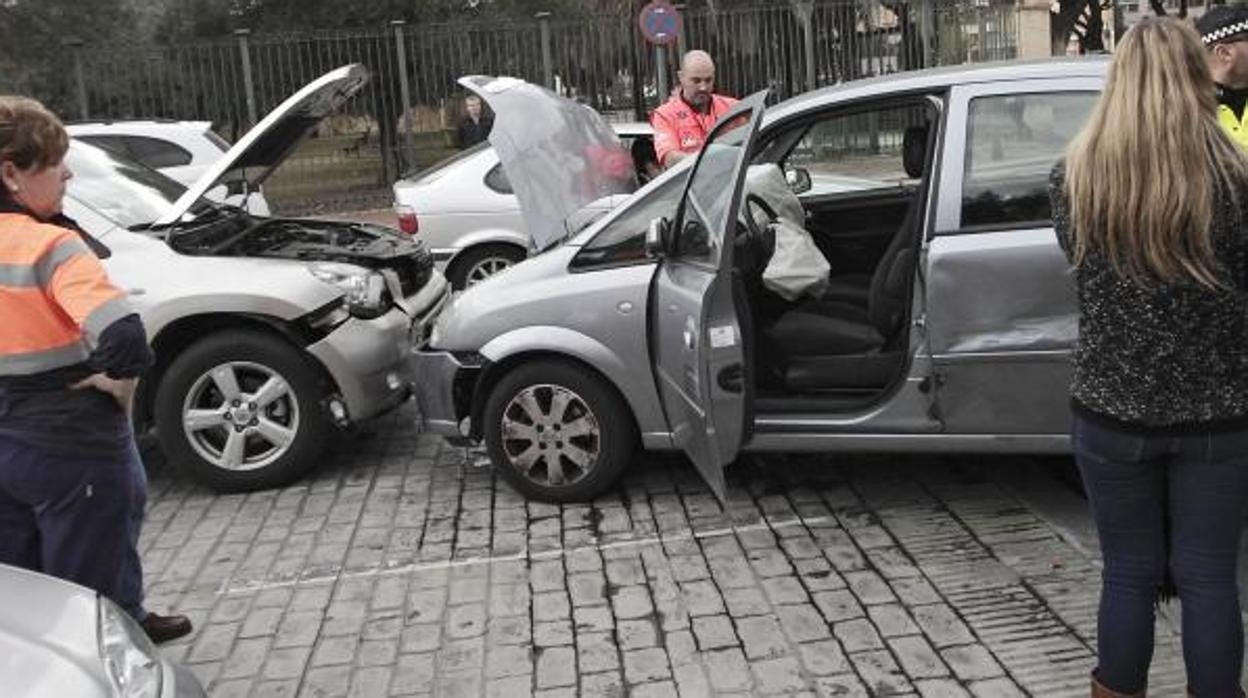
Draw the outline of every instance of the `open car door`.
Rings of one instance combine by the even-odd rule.
[[[655,221],[647,237],[647,251],[661,260],[651,288],[651,335],[656,379],[675,443],[689,456],[716,496],[723,502],[726,488],[723,469],[735,458],[748,432],[747,405],[752,383],[747,362],[747,342],[753,339],[743,332],[735,302],[734,285],[741,283],[733,271],[733,244],[737,235],[744,177],[764,106],[765,92],[758,92],[740,103],[716,125],[695,162],[674,222]]]

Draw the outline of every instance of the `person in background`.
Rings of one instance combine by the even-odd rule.
[[[1080,313],[1072,376],[1073,449],[1096,521],[1104,565],[1097,634],[1098,663],[1092,677],[1092,697],[1144,696],[1154,645],[1155,603],[1176,590],[1181,604],[1183,651],[1190,695],[1200,698],[1242,697],[1243,628],[1237,584],[1237,560],[1248,492],[1248,236],[1243,226],[1248,207],[1248,157],[1220,125],[1213,80],[1199,36],[1185,21],[1148,17],[1127,31],[1115,53],[1098,106],[1051,175],[1050,194],[1057,238],[1072,263]]]
[[[465,115],[458,125],[456,133],[456,146],[461,149],[466,149],[487,140],[493,124],[493,117],[483,113],[483,107],[481,99],[475,95],[469,95],[464,100]]]
[[[191,625],[187,617],[150,614],[141,607],[142,575],[136,546],[146,487],[128,414],[137,379],[154,361],[141,320],[127,302],[126,293],[110,282],[96,254],[107,250],[61,213],[66,184],[71,175],[64,162],[69,138],[58,118],[33,99],[0,96],[0,517],[0,563],[24,567],[82,584],[119,603],[157,643],[190,633]]]
[[[654,146],[660,167],[667,168],[684,158],[699,152],[714,124],[737,103],[737,99],[714,93],[715,65],[709,53],[699,50],[691,50],[683,56],[678,74],[679,88],[675,95],[655,110],[650,118],[654,132]]]
[[[1248,115],[1245,108],[1248,103],[1248,5],[1213,6],[1196,21],[1196,27],[1207,50],[1208,64],[1215,86],[1218,103],[1218,121],[1241,146],[1248,147]]]

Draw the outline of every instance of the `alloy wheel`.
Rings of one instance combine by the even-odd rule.
[[[268,367],[253,362],[228,362],[214,367],[204,373],[193,383],[184,400],[182,424],[189,443],[199,456],[219,468],[236,471],[254,470],[270,464],[283,456],[294,442],[300,426],[300,412],[295,393],[286,379]]]
[[[542,384],[529,386],[514,396],[503,411],[500,425],[504,452],[511,466],[532,482],[542,486],[564,486],[573,484],[585,478],[598,463],[602,441],[602,433],[598,419],[582,397],[562,386]]]

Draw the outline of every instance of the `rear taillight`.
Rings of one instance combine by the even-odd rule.
[[[403,205],[396,205],[394,209],[397,216],[399,229],[403,232],[410,235],[416,235],[419,231],[419,222],[416,212],[412,207]]]

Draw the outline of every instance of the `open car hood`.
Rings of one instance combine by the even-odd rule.
[[[256,192],[260,185],[310,134],[323,119],[336,111],[362,88],[369,78],[367,69],[361,64],[351,64],[332,70],[306,85],[275,108],[212,165],[153,225],[168,225],[182,218],[192,206],[212,188],[224,182],[246,180],[249,191]]]
[[[557,95],[548,89],[511,77],[470,76],[459,79],[459,83],[485,100],[496,115],[489,137],[516,195],[528,230],[536,249],[543,249],[551,242],[567,235],[567,219],[592,202],[614,195],[628,195],[637,189],[637,183],[632,158],[609,125],[592,109]]]

